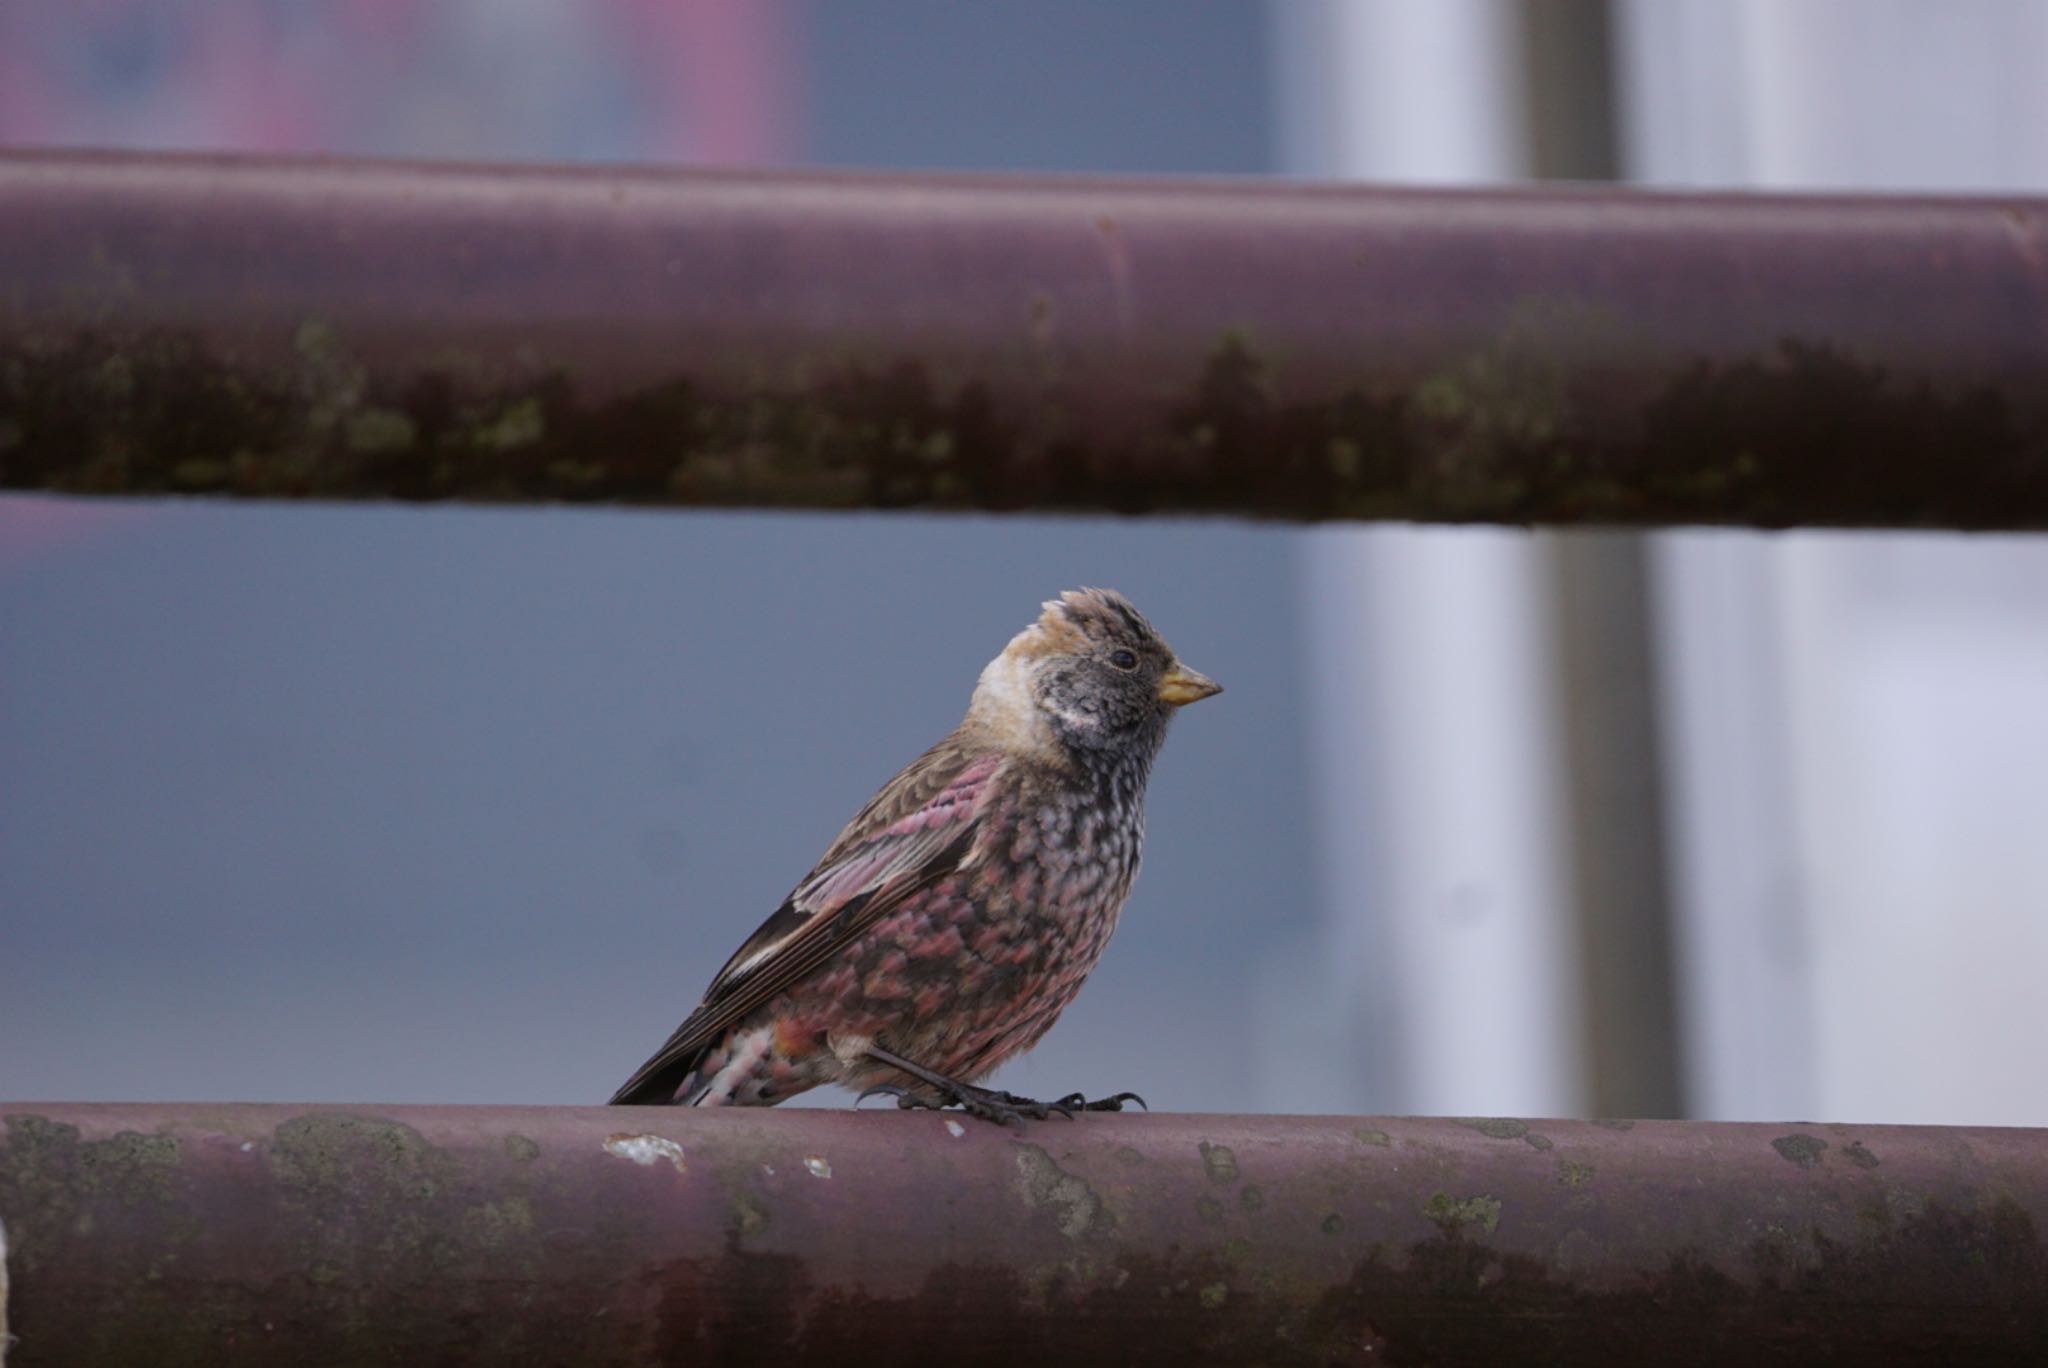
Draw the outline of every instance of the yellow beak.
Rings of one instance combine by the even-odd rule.
[[[1222,686],[1200,673],[1176,661],[1159,681],[1158,698],[1173,707],[1180,707],[1222,692]]]

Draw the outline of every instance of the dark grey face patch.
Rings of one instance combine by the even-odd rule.
[[[1040,698],[1050,714],[1055,735],[1074,752],[1098,752],[1131,748],[1146,754],[1146,765],[1163,735],[1169,709],[1157,700],[1158,666],[1148,661],[1146,667],[1133,671],[1120,670],[1093,655],[1071,659],[1042,677]]]

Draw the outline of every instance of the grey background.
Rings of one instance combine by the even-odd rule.
[[[879,783],[958,720],[978,669],[1052,592],[1086,582],[1123,588],[1227,695],[1181,717],[1153,783],[1150,848],[1137,894],[1102,970],[1045,1045],[998,1080],[1023,1091],[1137,1089],[1168,1109],[1325,1109],[1333,1100],[1270,1061],[1296,1054],[1292,976],[1318,924],[1309,866],[1292,533],[1265,528],[1116,521],[159,505],[30,553],[0,557],[0,1098],[577,1102],[602,1100],[694,1003],[705,981]],[[803,6],[808,160],[841,164],[1247,172],[1268,165],[1271,137],[1262,6],[1062,1],[1024,8],[907,3]],[[549,148],[475,136],[456,148],[421,130],[423,149],[536,156]],[[629,121],[609,144],[580,125],[578,145],[596,156],[632,154]],[[0,507],[0,539],[37,511]],[[559,90],[539,90],[541,108],[579,107]],[[455,33],[489,13],[456,5]]]

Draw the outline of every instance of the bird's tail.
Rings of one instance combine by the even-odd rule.
[[[692,1054],[668,1061],[652,1061],[625,1083],[610,1099],[608,1105],[695,1105],[706,1089],[708,1081],[700,1077],[699,1065],[707,1051],[700,1050]]]

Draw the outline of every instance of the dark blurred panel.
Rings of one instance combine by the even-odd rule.
[[[1665,762],[1654,679],[1648,534],[1630,531],[1566,530],[1546,534],[1556,621],[1561,745],[1567,790],[1559,797],[1571,814],[1571,856],[1584,1001],[1587,1101],[1596,1116],[1673,1117],[1685,1114],[1666,835]],[[1608,0],[1545,0],[1524,8],[1528,163],[1539,180],[1613,181],[1619,174],[1619,130],[1613,55],[1612,16]]]
[[[1553,180],[1610,181],[1619,176],[1619,127],[1612,59],[1613,23],[1608,0],[1545,0],[1525,6],[1524,56],[1527,72],[1529,164],[1536,178]]]
[[[1258,172],[1273,169],[1266,6],[1250,0],[1190,4],[1183,0],[1043,0],[1030,4],[962,4],[939,0],[866,0],[854,5],[812,0],[806,9],[812,110],[809,158],[826,164],[1128,172]]]

